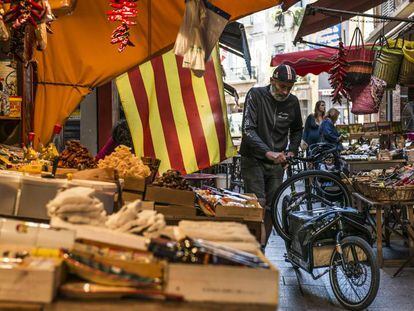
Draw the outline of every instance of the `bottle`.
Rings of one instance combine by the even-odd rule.
[[[37,153],[34,149],[33,142],[34,142],[35,134],[34,132],[30,132],[28,135],[28,142],[29,140],[28,146],[25,153],[25,160],[29,162],[37,159],[38,158]]]
[[[59,124],[55,124],[53,132],[53,136],[52,140],[49,144],[47,150],[48,148],[48,152],[51,158],[59,157],[59,150],[58,150],[60,135],[62,128],[63,127]]]

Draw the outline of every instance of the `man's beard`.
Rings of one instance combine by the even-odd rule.
[[[290,93],[286,96],[282,95],[276,93],[276,89],[274,85],[271,84],[270,90],[271,94],[277,102],[278,101],[284,101],[289,97]]]

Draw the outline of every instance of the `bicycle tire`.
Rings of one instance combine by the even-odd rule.
[[[380,278],[380,270],[376,259],[373,251],[368,242],[360,237],[354,236],[348,236],[341,241],[341,247],[342,245],[344,250],[347,245],[355,245],[362,249],[367,257],[367,260],[370,264],[372,275],[371,279],[371,283],[368,294],[361,301],[357,303],[353,303],[346,298],[342,293],[339,287],[338,281],[335,273],[337,269],[335,268],[330,270],[329,275],[330,283],[335,296],[341,305],[346,308],[352,310],[361,310],[365,309],[372,303],[376,296],[379,288]],[[336,255],[338,254],[336,247],[332,254],[330,262],[331,268],[334,264]]]
[[[277,205],[282,195],[285,190],[297,181],[301,179],[308,178],[316,177],[321,178],[328,178],[335,181],[340,188],[344,195],[345,201],[345,206],[350,206],[351,202],[351,195],[346,185],[342,181],[339,177],[332,173],[324,171],[312,170],[308,170],[295,175],[289,178],[283,182],[276,192],[274,197],[272,201],[272,219],[273,225],[278,234],[286,241],[289,242],[291,241],[289,234],[284,231],[281,224],[278,219],[278,214]]]

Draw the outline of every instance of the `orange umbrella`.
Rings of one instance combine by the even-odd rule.
[[[88,94],[92,88],[102,85],[117,76],[170,48],[174,44],[183,15],[185,6],[185,0],[141,0],[137,2],[138,8],[137,26],[131,28],[131,39],[136,47],[127,47],[123,53],[117,52],[117,45],[110,45],[110,37],[117,24],[107,21],[105,12],[110,9],[108,0],[83,0],[78,2],[76,9],[72,15],[60,17],[53,25],[54,34],[48,37],[48,45],[46,50],[35,55],[38,65],[38,82],[35,102],[34,123],[34,129],[44,143],[51,137],[54,123],[63,123],[77,106],[84,96]],[[233,20],[273,6],[279,4],[279,0],[218,0],[210,2],[230,14]]]

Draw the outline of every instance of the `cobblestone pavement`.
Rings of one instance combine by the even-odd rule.
[[[283,257],[285,250],[283,240],[275,234],[271,235],[265,253],[267,258],[279,268],[280,272],[279,303],[279,310],[342,310],[333,293],[330,287],[329,278],[327,275],[318,280],[314,281],[310,275],[303,271],[300,272],[299,278],[303,293],[301,293],[296,273],[289,263],[285,262]],[[397,278],[391,278],[397,268],[385,268],[381,270],[381,279],[379,291],[375,300],[368,310],[388,310],[403,311],[414,310],[414,268],[406,268]]]

